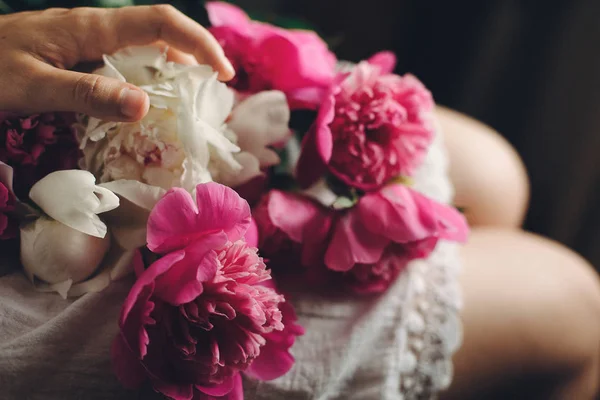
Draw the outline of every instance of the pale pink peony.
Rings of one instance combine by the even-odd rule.
[[[300,30],[288,30],[264,23],[253,21],[238,7],[222,2],[208,2],[206,6],[212,26],[210,30],[223,47],[226,54],[236,69],[236,77],[229,83],[239,92],[254,93],[266,90],[279,90],[285,93],[292,108],[316,108],[333,81],[337,59],[329,50],[325,42],[313,32]]]
[[[125,386],[135,388],[148,380],[155,390],[172,399],[179,400],[223,398],[243,399],[240,371],[260,380],[273,379],[286,373],[294,363],[289,350],[302,329],[295,324],[295,316],[274,288],[270,274],[256,250],[245,243],[245,234],[251,241],[256,232],[247,232],[252,225],[249,206],[232,189],[214,183],[196,186],[196,203],[184,189],[173,188],[157,204],[148,219],[148,249],[162,256],[147,269],[136,268],[139,276],[125,302],[119,322],[121,331],[113,343],[112,356],[116,374]]]
[[[315,277],[315,269],[323,268],[340,273],[338,278],[357,292],[370,293],[383,291],[392,283],[411,259],[428,257],[440,239],[463,242],[467,239],[468,227],[464,217],[454,208],[437,202],[403,185],[394,184],[363,196],[353,208],[342,210],[328,209],[307,198],[295,194],[274,190],[264,197],[254,213],[260,236],[259,248],[264,256],[277,260],[278,267],[296,266],[295,258]],[[283,255],[278,249],[284,249]]]
[[[329,172],[349,186],[365,191],[374,191],[397,176],[411,176],[422,161],[434,137],[434,129],[431,119],[434,103],[430,93],[415,76],[407,75],[403,77],[389,73],[395,63],[391,53],[380,53],[368,61],[361,62],[348,73],[340,73],[326,98],[319,108],[317,119],[303,140],[302,151],[297,167],[297,177],[302,187],[309,187],[325,174]]]

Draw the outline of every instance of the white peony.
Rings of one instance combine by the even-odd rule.
[[[230,186],[239,185],[260,173],[260,168],[278,163],[278,157],[265,147],[289,137],[289,109],[284,94],[276,91],[260,93],[235,104],[235,92],[217,79],[217,74],[207,65],[181,65],[166,61],[166,52],[154,47],[128,48],[104,59],[105,64],[97,73],[137,85],[148,93],[150,100],[150,111],[141,121],[133,123],[109,122],[91,118],[85,123],[81,137],[84,157],[81,167],[93,172],[102,183],[122,179],[139,181],[160,188],[182,187],[190,191],[198,184],[213,180]]]
[[[20,235],[21,259],[26,275],[42,291],[56,291],[65,297],[100,291],[109,285],[111,281],[121,279],[132,271],[131,264],[135,251],[146,243],[145,227],[150,211],[166,191],[159,188],[132,181],[114,181],[101,186],[95,184],[95,178],[89,171],[67,170],[49,174],[33,186],[29,195],[43,213],[35,219],[22,224]]]
[[[30,197],[45,214],[22,227],[21,257],[28,276],[43,290],[54,290],[65,296],[76,296],[89,291],[98,291],[130,272],[133,253],[146,244],[146,224],[150,212],[158,200],[172,187],[181,187],[193,193],[197,184],[214,181],[230,186],[237,186],[260,174],[261,170],[279,163],[279,156],[268,147],[284,142],[290,137],[289,122],[290,112],[284,93],[269,91],[246,97],[237,96],[235,92],[219,81],[215,72],[208,66],[175,64],[166,61],[166,52],[154,47],[130,48],[104,58],[105,64],[97,73],[137,85],[148,93],[150,100],[149,112],[141,121],[134,123],[118,123],[91,118],[83,119],[79,131],[84,156],[80,164],[82,170],[62,171],[48,175],[32,188]]]

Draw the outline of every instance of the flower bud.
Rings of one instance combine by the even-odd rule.
[[[57,221],[45,217],[41,217],[21,228],[21,260],[25,270],[30,279],[37,278],[49,283],[54,284],[70,280],[74,283],[82,282],[94,274],[101,263],[110,246],[110,236],[107,235],[103,238],[92,236],[71,228]]]

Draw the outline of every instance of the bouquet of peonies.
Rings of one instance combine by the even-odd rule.
[[[370,296],[385,291],[414,259],[428,257],[440,240],[465,241],[468,229],[463,216],[451,206],[434,201],[411,188],[411,178],[435,137],[434,103],[430,93],[415,77],[394,75],[395,57],[386,51],[355,65],[340,63],[314,32],[287,30],[251,20],[239,9],[226,3],[207,3],[212,32],[237,70],[236,78],[227,85],[218,81],[210,66],[168,63],[165,51],[155,47],[131,48],[104,57],[104,65],[95,73],[127,81],[144,89],[150,98],[150,111],[137,123],[117,123],[79,115],[52,113],[30,116],[0,114],[0,240],[18,243],[23,270],[36,290],[55,292],[66,298],[103,290],[113,281],[135,274],[136,278],[118,319],[120,332],[110,349],[116,374],[125,387],[136,388],[146,384],[170,399],[243,398],[242,379],[273,380],[288,372],[295,361],[289,351],[302,331],[293,308],[272,280],[312,286],[323,292],[345,290]]]

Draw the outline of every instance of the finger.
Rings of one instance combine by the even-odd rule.
[[[136,45],[146,45],[159,41],[163,41],[169,45],[182,51],[193,55],[198,62],[211,65],[219,74],[219,78],[223,80],[230,80],[235,74],[234,70],[216,39],[203,27],[170,5],[156,5],[152,6],[125,7],[117,9],[95,9],[89,8],[73,9],[70,18],[75,18],[75,25],[74,35],[79,41],[80,56],[86,61],[99,59],[103,54],[110,54],[124,47]]]
[[[196,65],[199,63],[194,56],[188,53],[186,53],[176,48],[161,40],[152,44],[162,50],[167,49],[167,60],[170,61],[181,64],[190,65]]]
[[[68,111],[82,113],[102,119],[117,121],[137,121],[145,116],[149,108],[149,98],[144,91],[133,85],[115,79],[93,74],[89,74],[62,70],[51,67],[47,67],[39,76],[44,84],[40,84],[34,100],[34,107],[40,111],[51,111],[43,109],[51,106],[53,111]]]
[[[190,65],[197,65],[198,63],[194,56],[190,54],[186,53],[174,48],[170,47],[167,53],[167,60],[170,61],[181,64]]]

